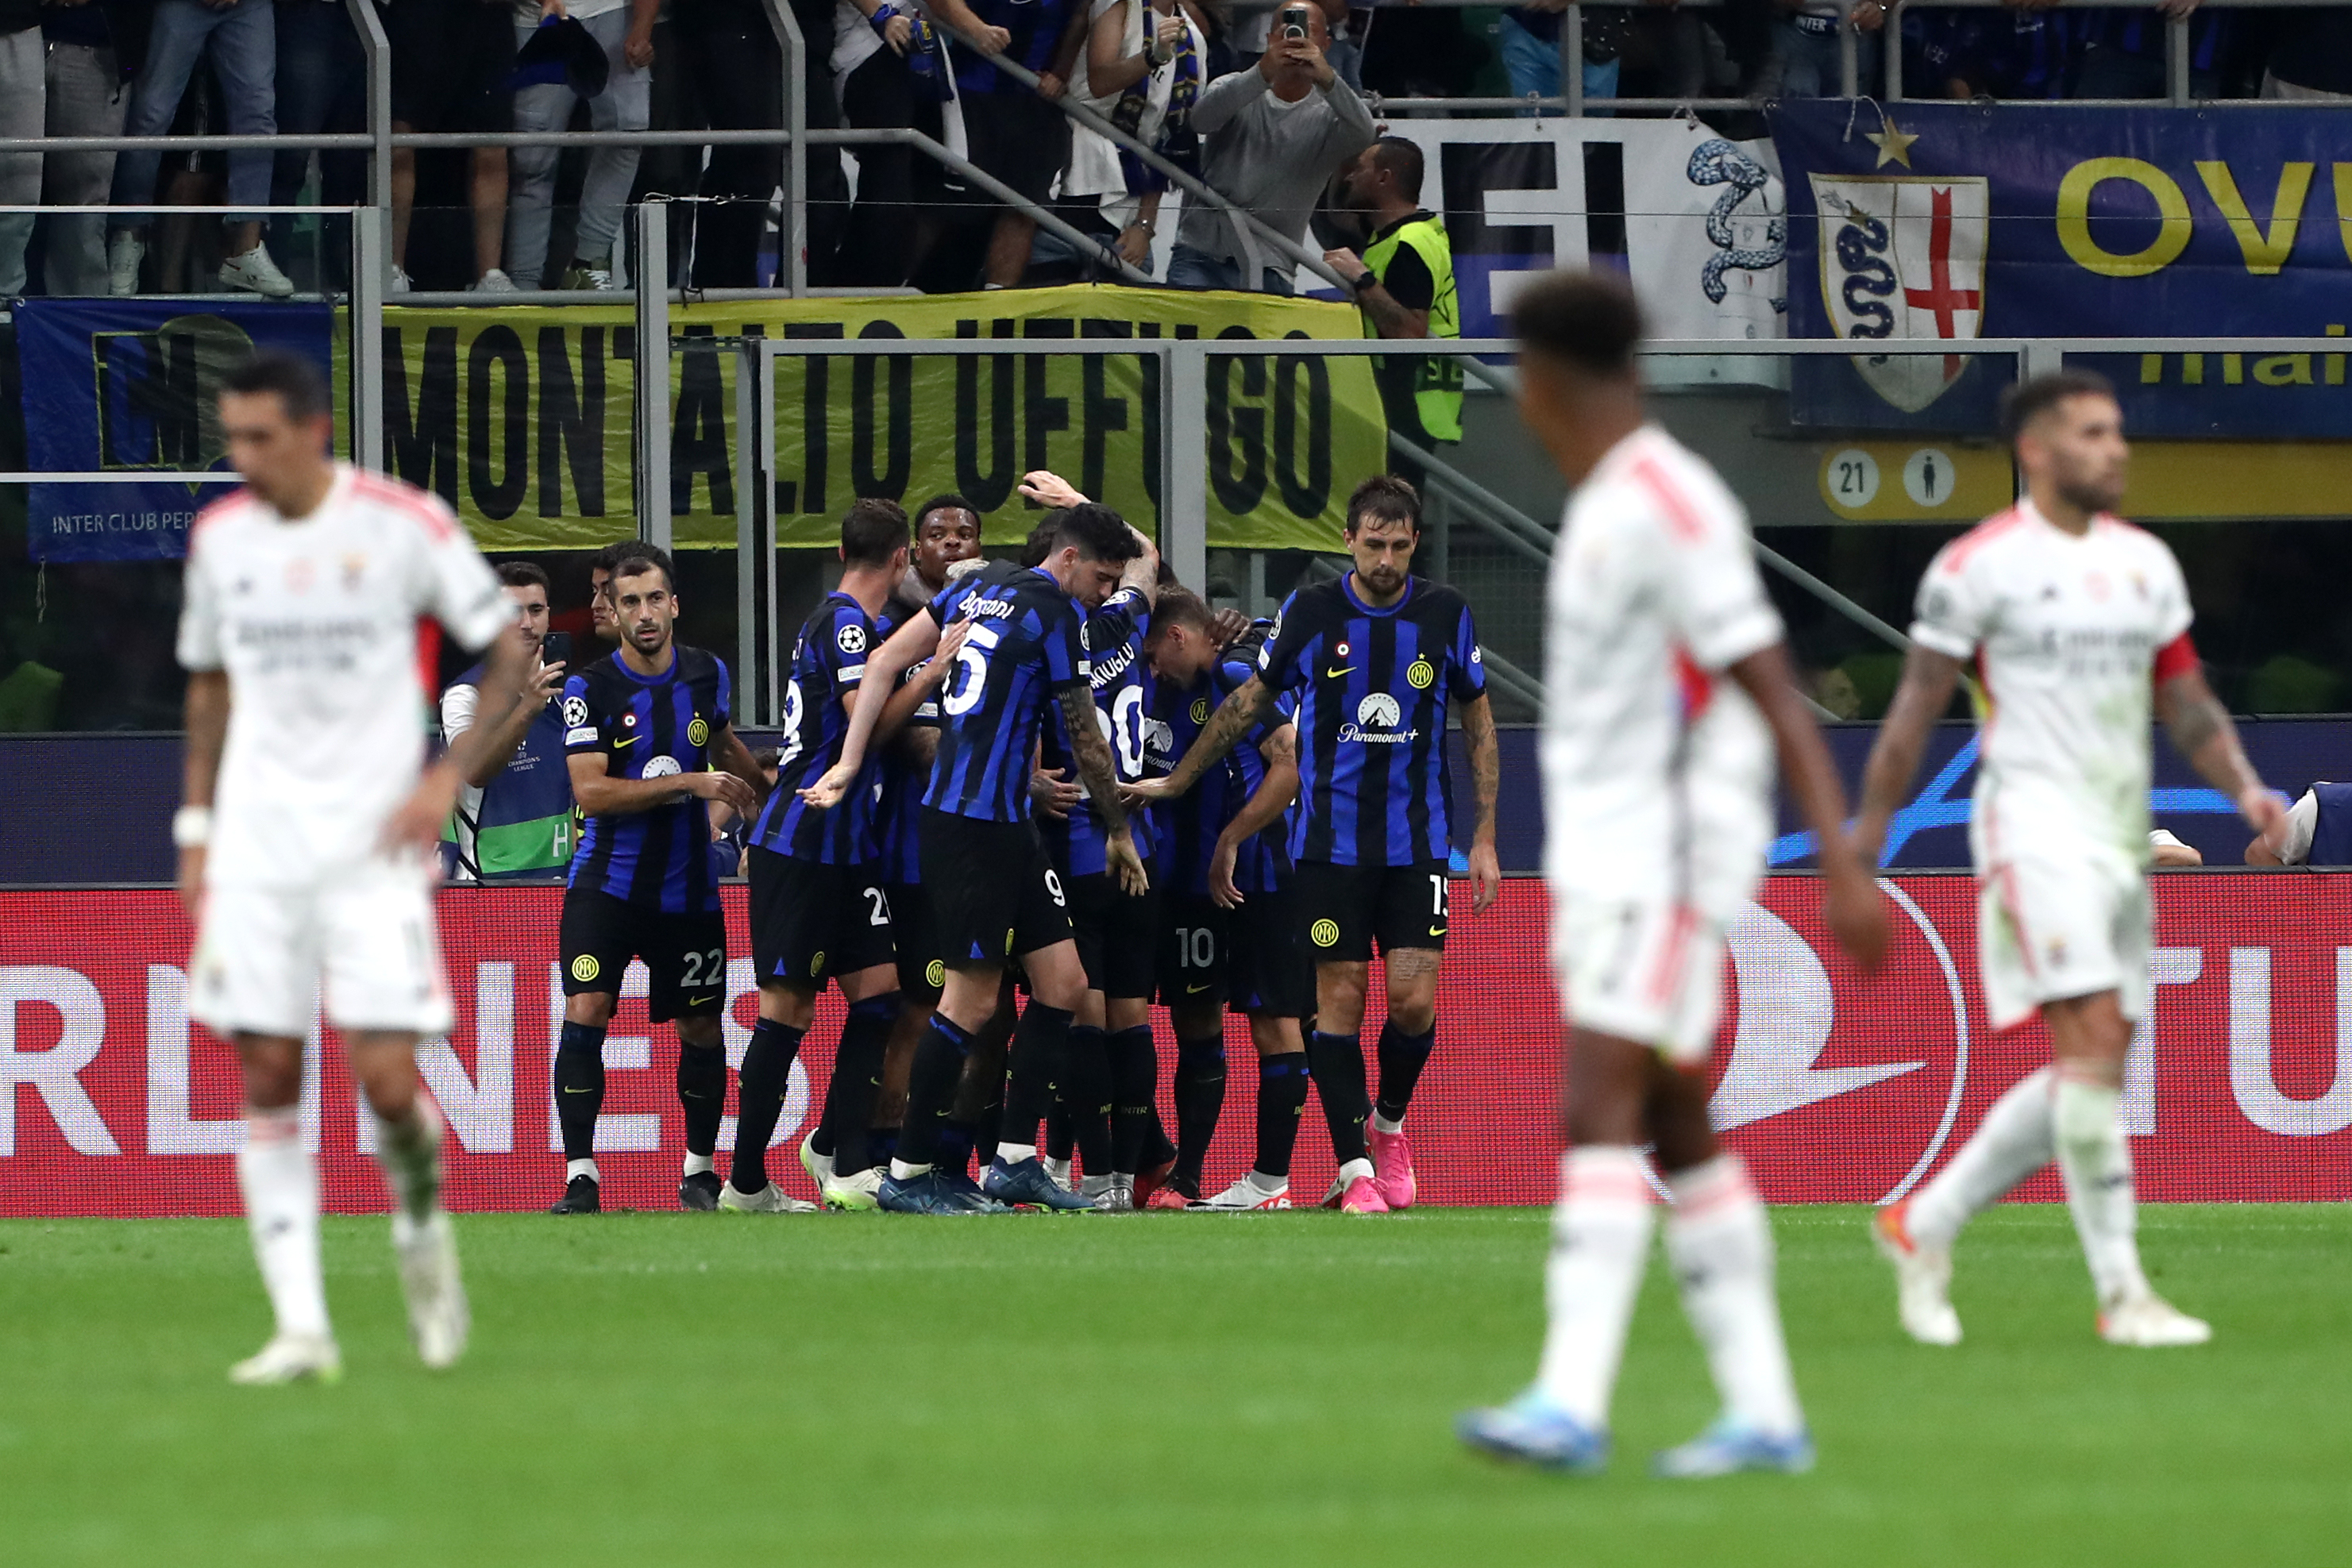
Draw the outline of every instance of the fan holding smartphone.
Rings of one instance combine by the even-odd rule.
[[[498,568],[498,576],[519,614],[512,632],[531,653],[522,695],[478,756],[477,774],[467,778],[442,844],[444,873],[455,882],[557,881],[570,861],[574,840],[572,798],[564,759],[565,718],[557,701],[572,658],[569,634],[549,630],[549,580],[544,570],[530,561],[510,561]],[[485,666],[478,664],[464,673],[441,695],[440,708],[445,745],[473,727]]]

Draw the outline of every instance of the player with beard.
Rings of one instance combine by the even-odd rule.
[[[602,1205],[593,1142],[604,1092],[604,1042],[625,970],[635,956],[649,970],[648,1011],[653,1023],[675,1020],[679,1047],[676,1085],[685,1114],[687,1152],[678,1194],[683,1207],[715,1209],[721,1193],[713,1156],[725,1099],[727,1071],[721,1022],[727,992],[728,944],[709,847],[708,801],[722,801],[745,817],[757,811],[761,776],[730,723],[731,681],[723,662],[673,638],[679,605],[667,557],[649,545],[615,564],[607,594],[623,634],[620,649],[568,677],[562,701],[572,791],[587,821],[572,864],[559,931],[567,1002],[554,1064],[558,1122],[566,1162],[566,1188],[553,1214],[596,1213]]]
[[[904,512],[888,499],[866,497],[848,509],[841,531],[842,578],[806,620],[795,643],[785,695],[777,783],[750,838],[751,903],[761,1009],[740,1072],[737,1147],[720,1207],[749,1212],[783,1212],[798,1207],[768,1178],[763,1155],[781,1113],[791,1068],[828,976],[836,977],[848,1009],[825,1099],[824,1130],[842,1172],[868,1171],[866,1145],[888,1035],[900,1012],[890,904],[883,890],[871,820],[879,782],[871,768],[835,811],[813,810],[797,792],[833,766],[854,706],[891,694],[863,683],[867,654],[881,642],[876,621],[908,565],[908,531]]]
[[[1161,862],[1165,908],[1160,957],[1160,996],[1178,1040],[1176,1165],[1166,1185],[1146,1200],[1149,1207],[1244,1211],[1287,1208],[1290,1159],[1310,1080],[1300,1021],[1312,1011],[1313,975],[1299,941],[1282,819],[1297,794],[1296,730],[1285,712],[1253,729],[1195,789],[1161,809],[1167,845]],[[1227,643],[1203,601],[1185,589],[1162,590],[1147,652],[1156,680],[1149,770],[1164,774],[1190,746],[1214,709],[1254,674],[1264,630]],[[1227,1006],[1246,1015],[1259,1062],[1255,1153],[1250,1173],[1205,1201],[1199,1183],[1222,1109],[1224,1087],[1223,1017]]]
[[[1061,707],[1082,777],[1106,819],[1106,863],[1129,893],[1141,894],[1149,883],[1118,797],[1112,754],[1095,720],[1078,636],[1085,614],[1115,590],[1137,549],[1131,530],[1101,508],[1072,508],[1055,519],[1055,545],[1039,570],[996,562],[961,577],[869,659],[866,678],[887,685],[926,657],[953,667],[940,687],[940,737],[919,825],[923,878],[947,974],[942,996],[911,1066],[904,1126],[879,1199],[885,1208],[927,1213],[971,1212],[976,1204],[941,1181],[932,1167],[972,1040],[997,1009],[1006,959],[1019,957],[1033,993],[1013,1037],[1006,1091],[1005,1134],[984,1185],[997,1201],[1061,1209],[1095,1207],[1051,1182],[1034,1144],[1065,1061],[1069,1023],[1087,988],[1070,928],[1064,886],[1028,819],[1031,760],[1047,701]],[[839,763],[803,796],[814,806],[832,810],[856,784],[882,709],[862,705],[853,716]]]
[[[1181,796],[1255,728],[1275,721],[1284,695],[1296,698],[1300,788],[1288,845],[1298,906],[1317,969],[1316,1026],[1307,1048],[1340,1172],[1325,1203],[1366,1215],[1410,1207],[1418,1190],[1402,1120],[1434,1045],[1436,988],[1445,931],[1454,808],[1444,746],[1449,704],[1458,707],[1476,791],[1476,816],[1468,857],[1476,913],[1490,907],[1501,889],[1494,831],[1500,758],[1471,611],[1458,591],[1409,574],[1422,527],[1419,494],[1402,479],[1378,476],[1359,485],[1349,502],[1344,537],[1354,568],[1338,579],[1296,591],[1285,602],[1255,674],[1218,708],[1169,778],[1136,793],[1150,800]],[[1383,956],[1389,1017],[1379,1039],[1379,1097],[1368,1094],[1360,1034],[1374,945]]]
[[[1969,1218],[2055,1158],[2096,1292],[2098,1333],[2110,1343],[2143,1347],[2204,1343],[2211,1330],[2154,1293],[2137,1255],[2132,1164],[2117,1110],[2129,1044],[2150,995],[2149,800],[2152,707],[2176,747],[2261,834],[2284,813],[2246,759],[2228,714],[2209,688],[2189,633],[2192,606],[2177,561],[2163,542],[2111,514],[2125,494],[2129,451],[2111,384],[2092,372],[2064,370],[2012,387],[2002,410],[2027,497],[1943,548],[1922,578],[1905,674],[1869,759],[1857,837],[1874,858],[1916,771],[1927,729],[1944,714],[1965,667],[1974,661],[1983,683],[1982,750],[1969,831],[1979,882],[1979,954],[1990,1025],[2000,1030],[2042,1018],[2054,1060],[1997,1100],[1965,1146],[1929,1183],[1876,1215],[1875,1239],[1897,1273],[1900,1322],[1921,1343],[1958,1343],[1962,1327],[1947,1297],[1952,1243]]]

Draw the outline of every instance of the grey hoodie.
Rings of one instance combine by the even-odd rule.
[[[1220,78],[1204,89],[1192,113],[1192,125],[1203,140],[1203,179],[1208,185],[1282,234],[1303,242],[1314,207],[1331,174],[1375,140],[1375,125],[1363,99],[1335,76],[1329,89],[1313,89],[1294,106],[1274,98],[1264,75],[1255,67]],[[1238,262],[1245,256],[1231,220],[1206,202],[1185,201],[1177,242],[1215,256]],[[1288,265],[1261,241],[1261,258],[1270,266]]]

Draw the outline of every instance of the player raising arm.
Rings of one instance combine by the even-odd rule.
[[[2192,610],[2178,563],[2162,541],[2109,514],[2125,494],[2129,451],[2110,383],[2092,373],[2069,370],[2020,383],[2004,399],[2004,420],[2028,497],[1943,548],[1922,578],[1905,674],[1868,762],[1857,839],[1874,859],[1915,774],[1928,727],[1945,712],[1965,662],[1981,662],[1986,713],[1969,837],[1979,882],[1979,952],[1990,1024],[2004,1030],[2042,1014],[2055,1060],[1997,1100],[1968,1144],[1929,1184],[1876,1216],[1875,1239],[1896,1270],[1901,1322],[1922,1343],[1957,1343],[1962,1328],[1947,1297],[1952,1244],[1966,1219],[2055,1157],[2097,1293],[2099,1333],[2112,1343],[2146,1347],[2203,1343],[2210,1329],[2157,1297],[2140,1268],[2129,1148],[2116,1115],[2126,1051],[2148,995],[2150,706],[2179,751],[2263,833],[2284,810],[2247,762],[2228,714],[2209,688],[2189,634]]]
[[[427,852],[524,685],[526,653],[499,581],[440,500],[329,458],[331,409],[324,376],[306,360],[267,350],[226,377],[218,412],[230,458],[246,486],[205,510],[191,535],[177,652],[188,672],[184,805],[173,819],[182,897],[201,928],[189,972],[192,1015],[235,1042],[245,1071],[245,1134],[236,1176],[277,1328],[268,1345],[230,1372],[238,1384],[270,1384],[341,1375],[320,1272],[318,1174],[300,1129],[304,1040],[315,1019],[319,991],[375,1118],[378,1155],[396,1204],[392,1228],[415,1345],[427,1366],[447,1367],[463,1353],[469,1323],[450,1223],[440,1206],[441,1115],[417,1087],[415,1044],[454,1024],[433,914]],[[439,761],[425,767],[416,621],[429,615],[486,659],[476,723]]]
[[[1777,1313],[1770,1226],[1739,1156],[1720,1147],[1709,1119],[1707,1065],[1722,1013],[1725,929],[1759,883],[1772,829],[1773,755],[1820,842],[1825,917],[1839,943],[1865,967],[1875,967],[1887,937],[1881,899],[1843,827],[1843,798],[1825,747],[1790,678],[1781,623],[1762,588],[1741,506],[1705,463],[1646,419],[1634,361],[1642,327],[1632,287],[1614,274],[1554,274],[1523,293],[1517,308],[1522,413],[1572,488],[1548,586],[1543,768],[1553,967],[1567,1013],[1561,1178],[1547,1278],[1548,1331],[1535,1385],[1508,1406],[1464,1416],[1463,1439],[1502,1457],[1577,1470],[1605,1462],[1610,1398],[1654,1227],[1646,1144],[1674,1200],[1665,1247],[1725,1408],[1697,1439],[1657,1457],[1659,1473],[1691,1478],[1743,1469],[1807,1470],[1813,1458]]]

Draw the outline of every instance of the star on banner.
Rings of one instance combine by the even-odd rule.
[[[1874,169],[1894,162],[1910,169],[1909,149],[1919,138],[1916,134],[1903,133],[1890,117],[1883,117],[1883,131],[1875,133],[1864,133],[1864,138],[1879,149]]]

